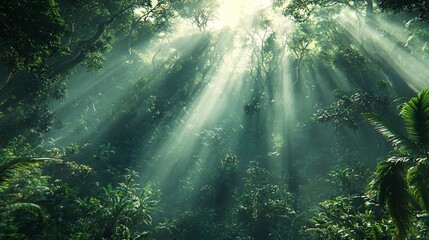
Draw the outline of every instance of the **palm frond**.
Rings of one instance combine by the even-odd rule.
[[[379,163],[376,170],[376,184],[379,190],[379,200],[381,205],[386,205],[390,216],[395,224],[398,239],[405,239],[406,236],[412,224],[412,199],[408,191],[408,186],[405,177],[405,169],[406,159],[393,157],[387,161]]]
[[[407,175],[407,180],[410,187],[410,192],[411,194],[422,209],[429,211],[429,165],[425,162],[420,162],[415,166],[414,166],[408,170]]]
[[[418,94],[418,96],[411,99],[403,106],[400,115],[403,118],[408,137],[411,141],[417,142],[426,146],[429,144],[429,89],[425,89]]]
[[[45,215],[42,209],[39,205],[32,203],[14,203],[16,204],[7,205],[5,208],[6,211],[12,211],[23,210],[27,212],[31,213],[36,216],[37,216],[40,222],[45,222]]]
[[[0,162],[0,190],[1,190],[7,187],[9,182],[12,178],[15,172],[26,169],[27,168],[33,166],[38,163],[45,160],[48,160],[48,158],[26,158],[16,157],[18,158],[8,159],[4,160]]]
[[[390,123],[381,117],[373,113],[363,113],[363,118],[371,124],[386,140],[390,142],[393,148],[398,149],[402,148],[411,154],[416,154],[420,153],[417,146],[404,135],[399,131],[394,128]]]

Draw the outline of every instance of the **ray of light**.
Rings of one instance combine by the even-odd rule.
[[[412,91],[417,92],[427,87],[427,77],[429,74],[429,61],[422,56],[422,54],[408,47],[404,47],[407,43],[403,40],[409,38],[403,27],[401,31],[395,24],[389,24],[383,20],[371,21],[364,23],[359,29],[358,20],[350,14],[346,18],[343,14],[338,20],[349,32],[352,36],[366,48],[368,53],[375,59],[380,62],[382,66],[389,68],[384,70],[391,75],[394,74],[400,76],[400,80],[395,76],[386,76],[393,85],[397,85],[399,92],[401,92],[400,81],[404,81]],[[384,30],[383,26],[390,26]]]
[[[202,74],[201,66],[197,64],[190,66],[191,70],[202,75],[198,81],[204,82],[197,87],[193,85],[184,87],[189,93],[189,98],[180,105],[173,102],[168,105],[177,115],[167,120],[161,119],[153,125],[154,131],[142,134],[146,138],[133,145],[136,149],[138,160],[145,162],[141,170],[145,175],[166,184],[179,179],[191,171],[204,174],[200,169],[211,165],[209,161],[231,152],[240,156],[245,164],[253,160],[264,162],[270,168],[282,173],[287,166],[285,162],[289,156],[285,147],[293,141],[294,146],[298,145],[302,139],[309,136],[301,134],[302,129],[298,126],[303,119],[310,119],[314,105],[320,102],[330,102],[334,100],[331,92],[337,88],[347,90],[354,88],[347,81],[345,74],[339,69],[322,70],[310,67],[301,73],[301,88],[299,92],[294,67],[287,55],[281,60],[280,74],[273,79],[273,96],[259,113],[246,113],[243,107],[246,101],[251,98],[256,84],[251,75],[246,69],[250,68],[254,61],[251,48],[261,49],[264,41],[249,43],[241,40],[251,34],[255,39],[267,33],[267,37],[273,33],[273,29],[260,30],[256,23],[260,13],[269,6],[270,1],[222,1],[219,18],[212,28],[241,28],[241,30],[218,33],[215,43],[208,48],[222,53],[223,63],[218,66],[208,56],[207,67]],[[57,114],[64,114],[67,122],[72,122],[73,115],[67,115],[67,111],[82,98],[91,99],[91,93],[102,93],[106,97],[100,97],[105,107],[114,106],[113,111],[130,111],[134,114],[125,115],[126,119],[115,119],[111,113],[90,102],[85,107],[81,121],[93,121],[85,125],[93,131],[82,130],[82,122],[74,121],[73,126],[69,126],[75,133],[68,136],[67,142],[103,141],[118,126],[125,124],[136,127],[137,136],[141,126],[145,124],[148,105],[146,100],[156,96],[149,95],[141,96],[136,106],[128,107],[131,101],[127,95],[133,87],[143,87],[135,84],[143,77],[147,79],[144,85],[152,88],[153,92],[161,94],[176,94],[181,89],[167,89],[169,81],[177,80],[172,69],[176,66],[180,70],[180,61],[201,56],[199,49],[206,35],[200,34],[185,21],[180,20],[177,24],[171,34],[163,36],[164,40],[141,44],[130,51],[134,58],[126,60],[121,59],[111,60],[105,71],[91,77],[87,74],[79,73],[74,78],[86,78],[86,83],[75,86],[71,97],[65,101],[63,105],[55,105],[54,109]],[[359,43],[362,39],[360,34],[372,39],[377,49],[384,54],[373,54],[389,58],[384,59],[392,68],[399,69],[401,77],[407,80],[407,85],[415,91],[425,86],[425,78],[428,74],[427,62],[420,56],[407,53],[402,50],[395,52],[395,40],[404,41],[404,36],[396,32],[398,26],[379,21],[378,26],[389,26],[393,39],[378,39],[379,33],[372,25],[365,25],[366,30],[358,29],[357,20],[349,17],[338,20]],[[287,39],[291,25],[283,18],[277,18],[273,13],[270,19],[279,36],[284,34]],[[192,82],[194,75],[179,80]],[[155,128],[162,128],[163,134],[158,135]],[[261,91],[267,96],[267,86]],[[286,28],[283,32],[277,30],[282,27]],[[96,114],[98,119],[89,119]],[[316,94],[313,88],[320,89]],[[220,141],[223,147],[216,146]],[[164,64],[165,68],[158,68]]]
[[[138,81],[145,81],[146,87],[158,88],[167,75],[166,69],[160,72],[157,68],[161,64],[172,65],[180,56],[192,51],[201,37],[192,37],[189,42],[188,32],[179,31],[185,27],[179,25],[188,25],[183,21],[178,21],[179,26],[173,27],[174,31],[162,36],[162,40],[155,40],[135,46],[134,49],[130,49],[130,55],[119,57],[111,56],[101,72],[88,72],[81,68],[69,80],[69,95],[60,102],[52,102],[51,107],[56,118],[55,129],[47,134],[47,144],[55,146],[65,146],[74,143],[95,143],[102,140],[106,134],[111,133],[113,125],[119,120],[114,118],[127,109],[121,109],[121,101],[130,97],[128,94]],[[132,123],[135,119],[129,119],[128,125]]]
[[[192,160],[193,156],[201,154],[202,149],[196,149],[197,143],[201,140],[199,136],[204,129],[216,127],[216,123],[220,121],[227,112],[225,110],[229,108],[235,94],[237,94],[233,92],[240,88],[234,80],[241,73],[240,68],[247,65],[248,59],[242,57],[242,49],[234,49],[224,57],[224,62],[220,68],[212,73],[212,79],[200,94],[181,116],[177,124],[171,131],[170,137],[166,139],[155,155],[161,158],[156,163],[155,169],[149,169],[158,179],[165,181],[166,178],[171,177],[172,172],[177,170],[178,164],[186,168]]]

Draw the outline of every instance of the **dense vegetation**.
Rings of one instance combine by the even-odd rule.
[[[308,0],[234,1],[198,0],[13,0],[0,3],[0,239],[330,239],[429,239],[429,3],[425,0]]]

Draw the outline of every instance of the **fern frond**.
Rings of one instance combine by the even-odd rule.
[[[39,205],[32,203],[17,203],[8,205],[4,208],[7,211],[11,211],[23,210],[27,212],[31,213],[36,216],[37,216],[40,222],[43,223],[45,222],[45,215],[42,209]]]
[[[420,162],[415,166],[414,166],[408,170],[407,175],[407,180],[410,187],[410,192],[411,194],[422,209],[429,211],[429,165],[425,162]]]
[[[379,200],[381,205],[386,205],[390,216],[395,224],[398,239],[405,239],[409,230],[412,225],[412,205],[411,207],[412,199],[408,191],[408,186],[405,177],[405,166],[407,159],[393,157],[387,161],[379,163],[376,170],[376,185],[378,185],[379,193]]]
[[[50,159],[48,158],[15,158],[11,159],[7,159],[0,162],[0,190],[1,190],[7,187],[9,182],[12,178],[15,172],[23,170],[29,167],[31,167],[40,162],[46,160]]]
[[[429,145],[429,89],[425,89],[418,94],[418,96],[411,99],[404,105],[399,115],[403,118],[405,125],[406,130],[409,139],[425,146]]]
[[[399,131],[394,128],[390,123],[381,117],[373,113],[363,113],[363,118],[371,124],[387,141],[389,141],[394,149],[399,149],[403,148],[403,149],[411,154],[420,154],[418,147],[411,141]]]
[[[38,215],[42,213],[42,210],[40,206],[36,204],[32,203],[14,203],[16,204],[11,204],[6,206],[5,209],[9,211],[24,210],[31,213],[35,215]]]

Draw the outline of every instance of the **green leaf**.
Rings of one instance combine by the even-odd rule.
[[[33,214],[39,218],[39,221],[44,223],[45,221],[45,215],[42,209],[39,205],[32,203],[14,203],[16,204],[7,205],[5,208],[5,210],[9,211],[24,210]]]
[[[429,144],[429,89],[425,89],[419,93],[417,97],[413,98],[406,103],[401,110],[400,114],[404,121],[407,133],[410,140],[424,145],[425,146]]]
[[[419,154],[420,152],[416,144],[415,144],[400,132],[392,126],[384,119],[377,115],[373,113],[363,113],[363,118],[369,122],[386,140],[390,142],[394,149],[402,149],[406,151],[411,154]]]
[[[379,193],[379,200],[381,205],[386,205],[390,215],[395,225],[398,239],[405,239],[407,233],[412,225],[412,217],[413,217],[411,204],[412,200],[411,196],[408,191],[407,183],[405,177],[405,165],[408,159],[393,157],[387,161],[379,163],[376,170],[376,184],[378,185]]]
[[[427,211],[429,210],[429,167],[426,161],[422,161],[415,166],[409,169],[407,173],[407,180],[409,184],[410,188],[410,193],[414,198],[421,208]]]
[[[15,172],[23,170],[29,167],[33,166],[38,163],[45,160],[48,160],[48,158],[26,158],[16,157],[18,158],[8,159],[4,160],[0,162],[0,190],[1,190],[7,187],[9,182],[12,178]]]

